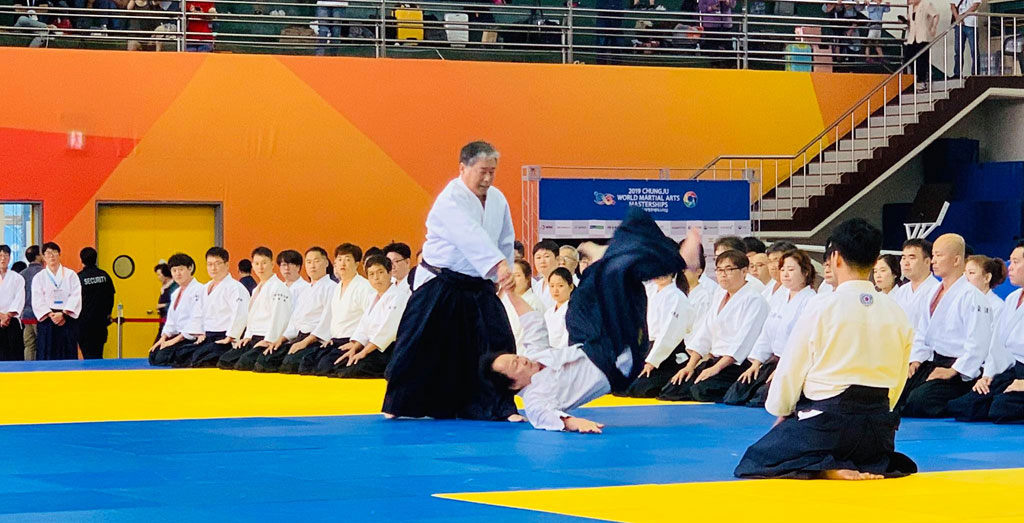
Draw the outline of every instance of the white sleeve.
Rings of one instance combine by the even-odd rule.
[[[971,293],[972,299],[962,300],[959,312],[965,323],[966,336],[963,353],[951,367],[955,370],[970,379],[978,377],[982,365],[989,351],[992,333],[992,320],[989,306],[985,297],[979,293]]]
[[[333,295],[328,300],[324,307],[321,317],[317,325],[311,333],[313,335],[321,341],[327,341],[331,340],[331,334],[330,329],[332,321]]]
[[[772,320],[770,317],[766,319],[750,353],[748,359],[757,361],[763,363],[773,355],[772,346],[773,341],[771,325]]]
[[[523,350],[521,355],[527,358],[535,360],[541,355],[552,350],[550,345],[544,317],[542,313],[536,311],[532,311],[520,316],[520,321],[522,329],[522,338]]]
[[[290,322],[291,313],[293,309],[292,296],[291,292],[287,287],[281,286],[279,291],[272,296],[273,308],[269,327],[265,339],[272,342],[280,338]]]
[[[690,323],[690,317],[692,313],[692,308],[685,296],[675,296],[673,301],[667,309],[671,316],[668,320],[661,323],[661,331],[657,333],[650,333],[655,342],[648,355],[646,362],[658,368],[664,360],[669,357],[678,345],[682,342]]]
[[[247,305],[250,297],[246,288],[241,284],[236,282],[238,285],[233,285],[227,298],[229,302],[235,304],[229,329],[225,336],[235,339],[239,339],[242,335],[246,326],[248,309]]]
[[[988,352],[986,359],[983,365],[983,376],[990,378],[1005,371],[1014,364],[1014,359],[1007,349],[1005,336],[999,336],[1000,332],[999,327],[1004,321],[1004,316],[1008,315],[1012,316],[1015,311],[1010,305],[1006,305],[1001,310],[999,316],[995,321]]]
[[[42,270],[34,276],[31,284],[33,300],[32,301],[32,307],[33,313],[37,320],[41,321],[51,311],[48,305],[49,300],[46,295],[42,278]]]
[[[382,351],[383,351],[395,341],[397,337],[397,331],[410,296],[404,292],[396,297],[388,306],[387,315],[385,320],[381,325],[377,332],[372,334],[370,341]]]
[[[768,412],[776,416],[788,416],[794,411],[795,407],[801,396],[806,377],[812,365],[813,355],[819,344],[818,332],[819,315],[813,314],[802,317],[794,328],[781,357],[770,385],[765,407]]]
[[[207,295],[207,288],[204,284],[199,291],[199,296],[193,305],[186,326],[185,332],[197,335],[202,335],[206,332],[203,320],[204,302]]]
[[[769,310],[767,302],[758,295],[743,312],[742,320],[736,332],[742,333],[742,337],[734,338],[732,346],[726,349],[727,354],[734,358],[737,362],[741,362],[748,357],[751,350],[762,330]]]
[[[77,318],[80,316],[82,305],[82,292],[80,280],[77,274],[72,271],[68,278],[69,288],[68,298],[64,305],[64,310],[69,311],[72,318]]]
[[[456,247],[481,276],[488,276],[493,268],[500,262],[506,259],[506,255],[500,251],[481,224],[466,215],[451,195],[445,195],[437,199],[434,210],[428,215],[427,225],[429,229]]]
[[[557,394],[557,385],[552,378],[549,373],[539,373],[534,375],[533,380],[520,394],[523,400],[526,417],[534,428],[543,430],[556,431],[561,431],[565,428],[563,419],[570,415],[559,409],[556,402]]]
[[[933,351],[925,345],[925,340],[927,331],[928,323],[930,319],[929,314],[926,313],[922,314],[916,314],[917,318],[914,324],[914,336],[912,346],[910,361],[922,363],[931,360]],[[915,310],[914,312],[920,312]]]
[[[14,290],[14,296],[12,300],[8,311],[4,311],[19,317],[23,314],[25,299],[25,289],[24,278],[18,274],[11,271],[8,276],[10,279],[12,273],[13,274],[17,275],[20,279]]]
[[[181,328],[178,319],[178,314],[173,305],[180,294],[184,292],[183,288],[179,287],[170,296],[171,301],[167,309],[167,316],[163,327],[161,330],[161,334],[169,337],[174,336],[181,332]]]
[[[365,346],[370,341],[369,326],[373,319],[371,314],[375,310],[372,308],[365,311],[353,333],[350,337],[350,341],[356,341]],[[383,303],[378,303],[377,306],[383,306]]]
[[[298,334],[298,329],[295,324],[295,314],[297,311],[293,306],[292,314],[289,319],[288,323],[282,335],[284,337],[288,340],[292,340],[296,338]]]
[[[709,310],[704,316],[703,320],[696,326],[694,334],[692,337],[692,343],[688,344],[687,348],[696,352],[703,357],[707,356],[711,349],[712,345],[712,326],[714,319],[713,313]],[[712,306],[716,305],[712,302]]]
[[[506,200],[502,232],[499,238],[498,247],[499,251],[504,255],[510,269],[511,269],[514,262],[515,251],[514,247],[515,237],[514,227],[507,201]]]

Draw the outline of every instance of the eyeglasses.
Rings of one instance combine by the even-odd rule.
[[[756,263],[751,266],[758,269],[769,267],[768,266],[768,264],[764,263]]]
[[[736,271],[741,270],[740,268],[736,267],[720,267],[715,269],[715,273],[721,275],[723,275],[727,274],[732,271]]]

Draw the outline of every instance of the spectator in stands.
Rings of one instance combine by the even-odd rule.
[[[955,39],[953,72],[950,78],[955,79],[960,77],[963,54],[965,44],[970,47],[971,55],[971,75],[978,74],[979,58],[977,54],[976,41],[977,17],[972,15],[979,9],[982,0],[950,0],[950,6],[952,13],[952,23],[955,27],[954,31]]]
[[[876,289],[880,292],[887,294],[898,288],[901,280],[900,263],[900,258],[891,254],[884,254],[879,257],[874,266],[872,274],[872,280]]]
[[[863,7],[851,1],[838,0],[834,3],[827,3],[822,5],[822,10],[827,17],[835,20],[832,25],[824,31],[825,34],[840,35],[847,37],[855,37],[860,36],[855,20],[860,17]],[[833,53],[837,55],[846,55],[860,49],[859,44],[853,42],[851,38],[839,38],[833,40]],[[837,56],[836,61],[847,61],[852,57]]]
[[[33,33],[40,35],[33,38],[30,42],[29,47],[34,48],[42,47],[48,43],[50,32],[58,28],[53,24],[48,24],[40,21],[34,11],[30,10],[24,15],[18,17],[15,23],[14,27],[19,28],[34,29]]]
[[[79,316],[79,345],[84,359],[102,359],[104,346],[107,340],[108,328],[111,322],[111,315],[113,311],[115,290],[112,280],[108,273],[97,267],[97,251],[91,247],[86,247],[79,252],[83,268],[78,274],[81,286],[82,302],[82,310]]]
[[[700,23],[704,31],[704,35],[700,44],[702,49],[723,51],[733,49],[733,38],[728,33],[733,29],[732,10],[736,5],[736,0],[698,0],[698,9],[701,14]],[[716,53],[709,56],[713,58],[732,58],[722,53]]]
[[[596,16],[597,36],[597,45],[604,47],[616,47],[622,45],[622,14],[615,12],[599,12]],[[620,11],[624,9],[623,0],[597,0],[596,9],[608,11]]]
[[[127,30],[137,32],[131,36],[150,39],[154,37],[156,30],[161,24],[161,20],[156,18],[154,14],[139,14],[127,19]],[[159,10],[159,6],[155,0],[130,0],[126,9],[132,11],[155,11]],[[127,50],[131,51],[144,50],[157,50],[157,43],[150,40],[130,40],[127,44]]]
[[[214,44],[213,26],[212,24],[214,16],[217,12],[212,2],[186,0],[186,8],[188,12],[186,42],[186,52],[212,52]]]
[[[867,49],[867,63],[877,63],[884,61],[884,54],[880,44],[882,37],[882,21],[885,14],[891,10],[890,4],[886,1],[883,5],[883,0],[865,0],[867,16],[872,21],[870,25],[867,37],[869,41],[869,46]]]
[[[251,295],[258,283],[252,276],[252,262],[248,259],[243,259],[238,262],[237,267],[239,274],[238,282],[242,284]]]
[[[32,283],[34,278],[43,268],[43,259],[39,245],[32,245],[26,249],[24,255],[29,264],[20,274],[25,281],[25,305],[21,318],[24,324],[23,333],[25,352],[24,360],[29,361],[35,360],[37,355],[37,325],[32,303]]]
[[[1007,269],[1006,264],[1003,260],[998,258],[994,259],[983,255],[973,255],[968,257],[965,269],[965,275],[970,283],[979,289],[985,296],[987,301],[991,307],[993,319],[997,318],[1004,304],[1003,300],[992,290],[1001,284],[1007,279]]]
[[[904,59],[911,59],[927,46],[936,37],[940,15],[934,6],[927,0],[908,0],[908,26],[904,51]],[[930,52],[926,52],[916,59],[912,68],[919,90],[928,90],[930,76]]]
[[[345,7],[348,2],[336,0],[320,0],[316,1],[317,33],[321,38],[320,45],[316,48],[315,55],[322,56],[326,54],[326,46],[340,44],[339,38],[341,37],[343,25],[340,19],[345,17]],[[372,255],[368,254],[367,258]]]

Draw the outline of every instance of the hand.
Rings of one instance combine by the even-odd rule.
[[[932,372],[926,380],[926,381],[941,380],[948,380],[956,377],[959,373],[955,370],[951,368],[935,368]]]
[[[597,423],[583,418],[569,417],[563,420],[566,431],[584,433],[590,433],[601,434],[605,424]]]
[[[758,378],[760,366],[761,366],[760,362],[755,362],[745,372],[741,374],[737,381],[741,383],[747,384],[751,383]]]
[[[195,344],[201,344],[205,341],[206,337],[205,334],[200,334],[196,336]]]
[[[1015,379],[1004,391],[1004,393],[1015,392],[1024,392],[1024,379]]]
[[[359,362],[367,356],[368,356],[371,351],[365,349],[360,351],[356,352],[350,356],[347,366],[352,366]],[[370,350],[375,350],[374,348]]]
[[[714,366],[702,370],[704,371],[700,374],[697,378],[694,383],[699,383],[713,377],[719,373],[721,369],[718,369]]]
[[[238,345],[235,346],[242,346],[247,345],[251,342],[251,337],[241,339]]]
[[[506,260],[503,260],[497,264],[498,287],[503,289],[512,286],[514,289],[514,282],[513,277]]]
[[[990,388],[992,379],[988,377],[981,377],[976,383],[972,389],[976,393],[982,395],[986,395],[990,393]]]
[[[772,382],[775,374],[775,370],[773,370],[771,374],[769,376],[766,381],[766,384],[770,385]]]
[[[157,342],[153,344],[149,350],[149,352],[153,352],[155,351],[163,348],[163,345],[164,339],[162,338],[157,341]]]
[[[688,380],[692,377],[695,370],[693,366],[688,365],[682,369],[675,374],[669,382],[674,385],[679,385]]]
[[[651,363],[645,363],[643,369],[637,377],[649,377],[655,368]]]
[[[269,347],[271,346],[271,342],[267,341],[269,340],[264,339],[254,345],[254,348],[264,348]]]
[[[231,344],[234,340],[230,337],[226,337],[221,339],[214,342],[216,344],[224,345],[229,344]]]
[[[289,350],[288,354],[293,354],[298,352],[306,348],[310,344],[306,340],[302,340],[293,344]]]
[[[921,362],[910,362],[909,366],[908,375],[908,379],[913,377],[919,368],[921,364]]]
[[[688,230],[687,235],[679,250],[681,256],[686,263],[688,268],[695,269],[699,267],[700,252],[699,248],[701,244],[701,231],[698,227],[693,227]]]
[[[63,312],[58,312],[50,314],[51,320],[55,325],[60,326],[64,325],[66,321],[65,316]]]

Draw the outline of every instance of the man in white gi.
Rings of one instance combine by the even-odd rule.
[[[229,253],[221,247],[217,246],[208,249],[205,256],[208,275],[212,279],[204,285],[199,306],[194,307],[186,332],[195,337],[195,342],[176,349],[171,364],[176,367],[214,367],[222,354],[230,350],[232,343],[243,335],[247,318],[247,307],[250,296],[245,286],[231,276],[229,270]]]
[[[876,291],[870,280],[871,270],[878,256],[882,241],[881,231],[861,219],[853,219],[838,225],[829,240],[831,265],[838,281],[837,290],[821,297],[795,327],[780,360],[768,394],[766,410],[778,417],[772,429],[748,449],[734,472],[737,477],[764,478],[774,477],[839,479],[856,480],[907,475],[918,471],[913,461],[893,449],[899,415],[892,412],[904,386],[912,343],[912,330],[905,314],[895,301]]]
[[[201,308],[204,286],[193,277],[195,266],[194,261],[188,254],[176,253],[169,258],[167,263],[173,279],[179,286],[171,295],[166,318],[160,337],[149,350],[149,364],[156,366],[170,366],[177,348],[194,343],[195,337],[187,329],[195,308]]]
[[[930,295],[923,296],[921,303],[925,308],[918,312],[913,349],[902,415],[908,417],[947,417],[946,405],[952,400],[970,391],[981,372],[981,367],[988,353],[991,340],[992,322],[991,309],[984,295],[964,277],[966,245],[963,238],[955,234],[945,234],[938,238],[933,247],[932,263],[934,274],[942,279],[942,284]]]
[[[78,359],[78,317],[81,313],[82,301],[80,280],[75,272],[61,265],[61,249],[56,243],[48,242],[42,246],[45,268],[34,277],[32,284],[32,307],[38,322],[37,347],[37,360],[55,360]]]
[[[252,370],[259,355],[264,349],[256,345],[266,339],[276,340],[284,333],[290,319],[293,305],[292,291],[274,272],[274,260],[272,251],[266,247],[258,247],[251,252],[253,272],[260,282],[253,290],[249,302],[247,314],[247,327],[241,339],[236,341],[233,348],[221,355],[217,363],[218,368],[229,370]]]
[[[910,239],[903,243],[901,262],[901,275],[909,281],[892,291],[892,296],[903,308],[912,324],[916,325],[919,313],[926,308],[928,304],[922,304],[922,296],[932,296],[941,283],[932,273],[932,258],[933,248],[932,243],[924,239]]]
[[[21,275],[9,269],[12,251],[8,245],[2,244],[0,248],[0,361],[20,361],[24,359],[24,343],[22,325],[20,320],[25,300],[25,282]]]

